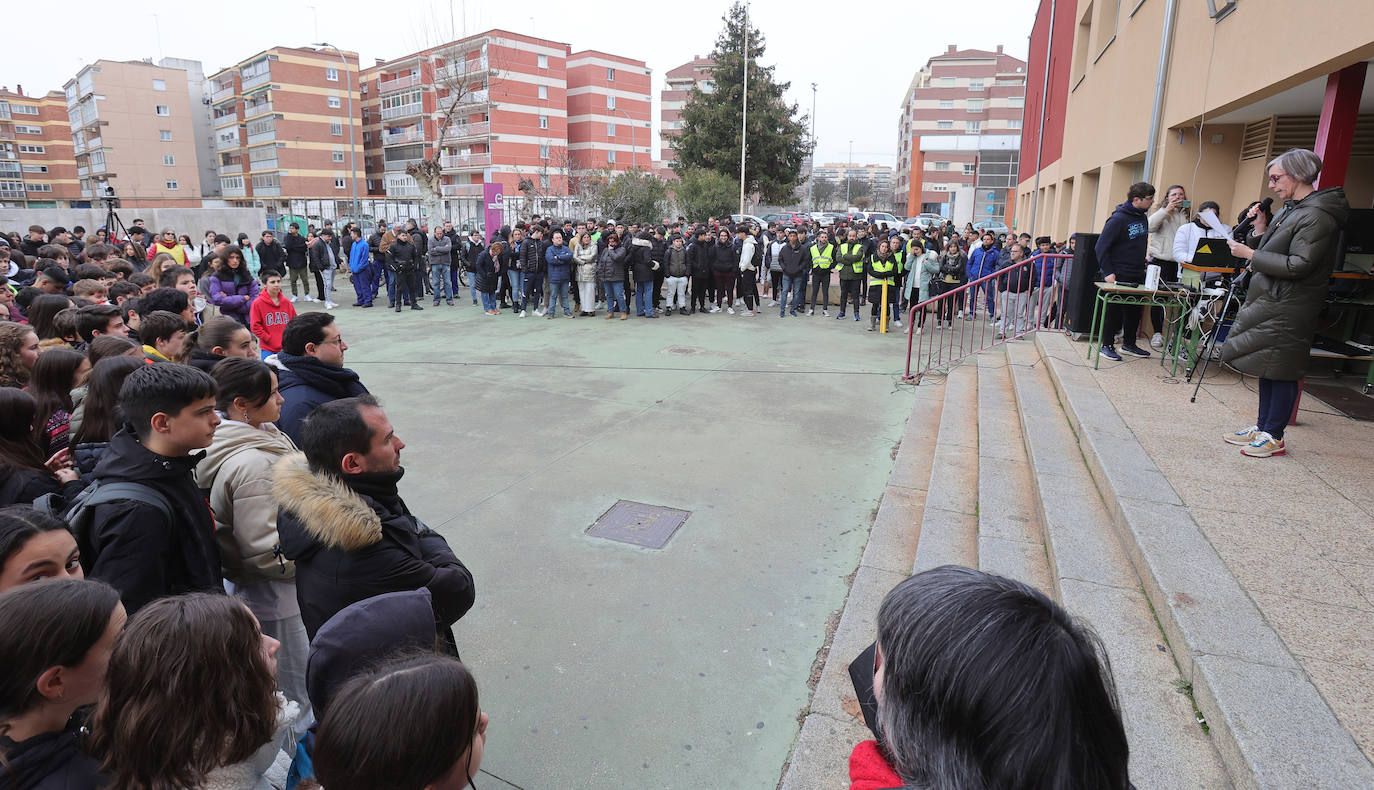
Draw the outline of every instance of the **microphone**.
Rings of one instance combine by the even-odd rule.
[[[1249,234],[1254,222],[1254,217],[1247,216],[1236,226],[1233,232],[1233,239],[1239,243],[1244,243]],[[1267,213],[1274,202],[1272,197],[1266,197],[1261,202],[1256,213]]]

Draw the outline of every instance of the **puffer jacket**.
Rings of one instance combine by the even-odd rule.
[[[1252,272],[1246,302],[1239,311],[1223,348],[1223,361],[1244,374],[1280,381],[1292,381],[1303,377],[1310,359],[1310,349],[1336,260],[1338,231],[1346,222],[1350,206],[1341,186],[1316,191],[1300,201],[1287,201],[1262,236],[1250,265]]]
[[[626,271],[626,265],[629,257],[626,249],[621,246],[608,246],[602,252],[596,264],[597,279],[601,282],[623,282]]]
[[[722,243],[717,240],[709,249],[709,256],[711,263],[711,271],[717,274],[735,274],[738,270],[738,257],[730,241]]]
[[[257,297],[260,291],[259,283],[250,276],[240,283],[228,273],[223,273],[224,280],[219,273],[208,276],[208,300],[219,307],[221,313],[234,318],[246,326],[249,322],[251,304]]]
[[[810,267],[810,260],[811,256],[810,249],[806,247],[784,244],[773,254],[772,265],[777,267],[776,270],[789,277],[798,277]]]
[[[907,297],[910,301],[912,289],[917,292],[916,302],[922,302],[932,297],[931,284],[939,279],[942,269],[940,256],[932,250],[925,252],[914,258],[908,258],[911,273],[907,279]],[[956,255],[954,261],[957,266],[960,260]],[[962,265],[958,267],[962,272]]]
[[[547,276],[550,281],[567,282],[570,278],[571,268],[573,260],[573,253],[566,245],[551,245],[544,250],[544,258],[547,269]]]
[[[697,240],[688,245],[686,249],[690,276],[706,278],[710,277],[712,272],[712,252],[714,244],[709,241],[703,241]]]
[[[635,282],[649,282],[653,280],[654,274],[662,266],[653,257],[653,243],[651,239],[639,238],[634,238],[631,245],[633,272]]]
[[[597,269],[598,247],[594,242],[584,247],[575,241],[572,250],[575,277],[576,281],[581,282],[593,283],[597,281]]]
[[[396,273],[408,273],[416,271],[419,265],[419,252],[413,243],[397,240],[389,246],[386,253],[386,269]]]
[[[687,252],[686,248],[674,247],[669,247],[666,254],[665,269],[666,277],[683,278],[687,277],[690,270],[687,261]]]
[[[215,517],[215,533],[226,578],[241,587],[265,582],[291,582],[296,570],[291,562],[278,559],[277,507],[272,498],[271,467],[277,460],[296,451],[295,444],[272,423],[265,423],[259,428],[226,418],[216,429],[214,440],[196,471],[197,486],[209,492],[210,505]],[[290,587],[289,611],[269,619],[280,619],[298,612],[294,587]]]

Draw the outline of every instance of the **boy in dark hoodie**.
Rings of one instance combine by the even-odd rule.
[[[215,410],[216,383],[207,373],[186,365],[167,363],[144,366],[130,373],[120,390],[117,406],[128,422],[111,440],[93,473],[95,483],[133,482],[152,488],[170,505],[172,517],[168,518],[161,507],[145,499],[121,499],[93,506],[90,530],[77,536],[87,577],[103,580],[117,589],[129,614],[157,598],[197,591],[223,592],[222,572],[211,511],[192,474],[204,454],[194,452],[210,445],[220,419]]]
[[[1147,182],[1137,182],[1129,188],[1126,201],[1117,207],[1106,222],[1095,246],[1099,267],[1105,281],[1112,284],[1117,282],[1139,284],[1144,283],[1149,231],[1147,211],[1154,202],[1155,188]],[[1122,350],[1137,356],[1149,357],[1150,353],[1138,347],[1136,341],[1142,307],[1108,303],[1106,307],[1100,356],[1117,361],[1121,358],[1114,348],[1116,332],[1123,332]]]

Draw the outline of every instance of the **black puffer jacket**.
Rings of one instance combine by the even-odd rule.
[[[314,357],[292,355],[281,351],[268,361],[278,367],[279,391],[284,399],[276,425],[299,446],[301,441],[301,428],[304,420],[317,406],[331,401],[368,393],[367,389],[361,382],[357,373],[347,368],[333,366]]]
[[[411,514],[396,489],[404,471],[333,477],[311,473],[303,454],[293,454],[280,460],[274,468],[273,495],[280,507],[277,525],[283,554],[295,563],[297,595],[305,628],[311,639],[334,614],[353,603],[384,593],[427,588],[432,596],[436,627],[453,644],[451,626],[471,608],[476,597],[472,575],[453,553],[444,538]]]
[[[710,277],[712,270],[712,250],[714,246],[713,242],[699,240],[691,243],[687,248],[687,259],[690,275],[694,277]]]
[[[386,253],[386,266],[388,270],[398,273],[410,273],[417,270],[420,263],[419,259],[420,253],[415,244],[403,241],[398,240],[391,244]]]
[[[632,257],[633,273],[635,282],[651,282],[657,269],[661,268],[661,264],[653,258],[653,243],[651,239],[636,238],[632,241],[630,253]]]
[[[211,511],[192,474],[204,453],[172,458],[157,455],[142,445],[128,425],[115,434],[92,474],[101,483],[121,481],[137,482],[158,490],[172,506],[174,518],[170,524],[155,505],[137,500],[122,500],[94,506],[90,533],[77,536],[87,577],[104,580],[119,590],[125,607],[130,613],[157,598],[197,591],[223,592],[222,574]]]
[[[717,241],[710,248],[711,271],[717,274],[736,274],[738,270],[738,254],[730,241],[723,242]]]
[[[601,253],[597,262],[597,281],[602,282],[622,282],[625,277],[629,254],[623,246],[607,246]]]
[[[1293,381],[1303,377],[1310,359],[1310,348],[1336,259],[1338,231],[1345,224],[1350,206],[1341,186],[1316,191],[1300,201],[1287,201],[1261,238],[1250,267],[1253,271],[1245,304],[1241,307],[1223,348],[1223,360],[1241,373],[1274,380]]]

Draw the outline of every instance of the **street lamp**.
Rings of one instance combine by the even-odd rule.
[[[807,202],[809,210],[815,211],[814,196],[814,153],[816,145],[814,133],[815,131],[815,114],[817,83],[812,82],[811,86],[813,93],[813,103],[811,117],[811,144],[810,161]]]
[[[356,154],[354,136],[354,119],[352,97],[351,76],[346,59],[341,51],[335,46],[324,42],[313,45],[319,47],[333,49],[340,59],[343,66],[346,79],[346,89],[348,120],[350,161],[350,178],[352,202],[351,212],[355,217],[359,214],[356,181]]]
[[[631,140],[632,156],[631,169],[636,168],[637,156],[637,152],[635,144],[635,124],[634,120],[625,110],[618,108],[613,109],[623,115],[627,118],[628,124],[631,130]]]

